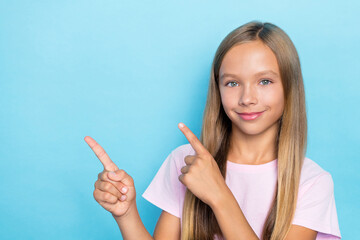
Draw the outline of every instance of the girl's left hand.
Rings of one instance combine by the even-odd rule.
[[[179,180],[196,196],[205,203],[212,207],[228,192],[228,188],[217,164],[213,157],[201,143],[196,136],[186,125],[180,122],[179,128],[183,133],[195,151],[197,155],[189,155],[184,158],[186,165],[180,169],[182,173],[179,177]]]

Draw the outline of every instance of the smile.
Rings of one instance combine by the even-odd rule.
[[[245,113],[247,114],[243,113],[236,113],[244,120],[253,120],[259,117],[264,111],[263,112],[251,113]]]

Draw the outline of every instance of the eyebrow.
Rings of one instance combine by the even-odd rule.
[[[265,71],[261,71],[255,74],[254,76],[256,77],[268,74],[274,75],[274,76],[278,77],[279,75],[275,72],[271,70],[263,70]],[[234,78],[239,77],[235,74],[227,73],[225,73],[220,76],[220,80],[224,78],[229,76],[230,77],[236,77]]]

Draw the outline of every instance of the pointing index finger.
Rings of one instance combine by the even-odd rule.
[[[86,136],[84,139],[89,146],[90,147],[101,162],[104,167],[104,169],[110,171],[114,171],[118,170],[118,168],[114,162],[113,162],[105,151],[94,139],[89,136]]]
[[[197,154],[203,154],[208,153],[207,149],[204,147],[200,141],[192,131],[184,124],[183,123],[179,123],[178,126],[179,128],[185,136]]]

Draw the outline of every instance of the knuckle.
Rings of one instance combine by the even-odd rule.
[[[111,194],[109,193],[104,193],[103,196],[103,198],[107,201],[111,199]]]
[[[198,157],[199,158],[196,158],[194,162],[198,165],[202,165],[204,161],[202,158]]]
[[[122,177],[126,175],[126,173],[123,169],[119,169],[117,174]]]
[[[104,180],[104,174],[105,176],[104,172],[105,174],[105,170],[103,171],[102,172],[98,174],[98,179],[103,180]]]
[[[104,190],[108,191],[111,190],[111,186],[112,187],[110,183],[104,183],[104,187],[103,185]]]
[[[115,203],[116,201],[116,197],[112,195],[108,198],[107,202],[108,201],[110,203]]]
[[[98,153],[97,156],[98,158],[102,158],[106,153],[105,150],[101,149]]]
[[[196,159],[197,158],[196,155],[189,155],[187,158],[186,163],[189,164],[193,164],[193,163]]]
[[[183,181],[185,185],[187,184],[188,180],[188,176],[186,175],[183,176]]]
[[[117,202],[118,197],[113,195],[107,200],[108,203],[112,203],[113,204]]]
[[[186,179],[187,179],[185,174],[183,174],[179,176],[179,180],[184,184],[186,183]]]
[[[101,179],[103,181],[107,181],[108,180],[107,173],[109,171],[104,170],[104,171],[100,173],[100,178],[98,179]]]
[[[133,179],[129,174],[128,177],[131,183],[132,182],[133,184],[134,180]]]
[[[129,176],[128,180],[132,186],[133,184],[134,186],[134,181],[132,177]]]
[[[93,196],[96,201],[98,201],[98,194],[96,188],[93,192]]]
[[[94,186],[95,190],[96,189],[98,185],[98,181],[95,181]]]

